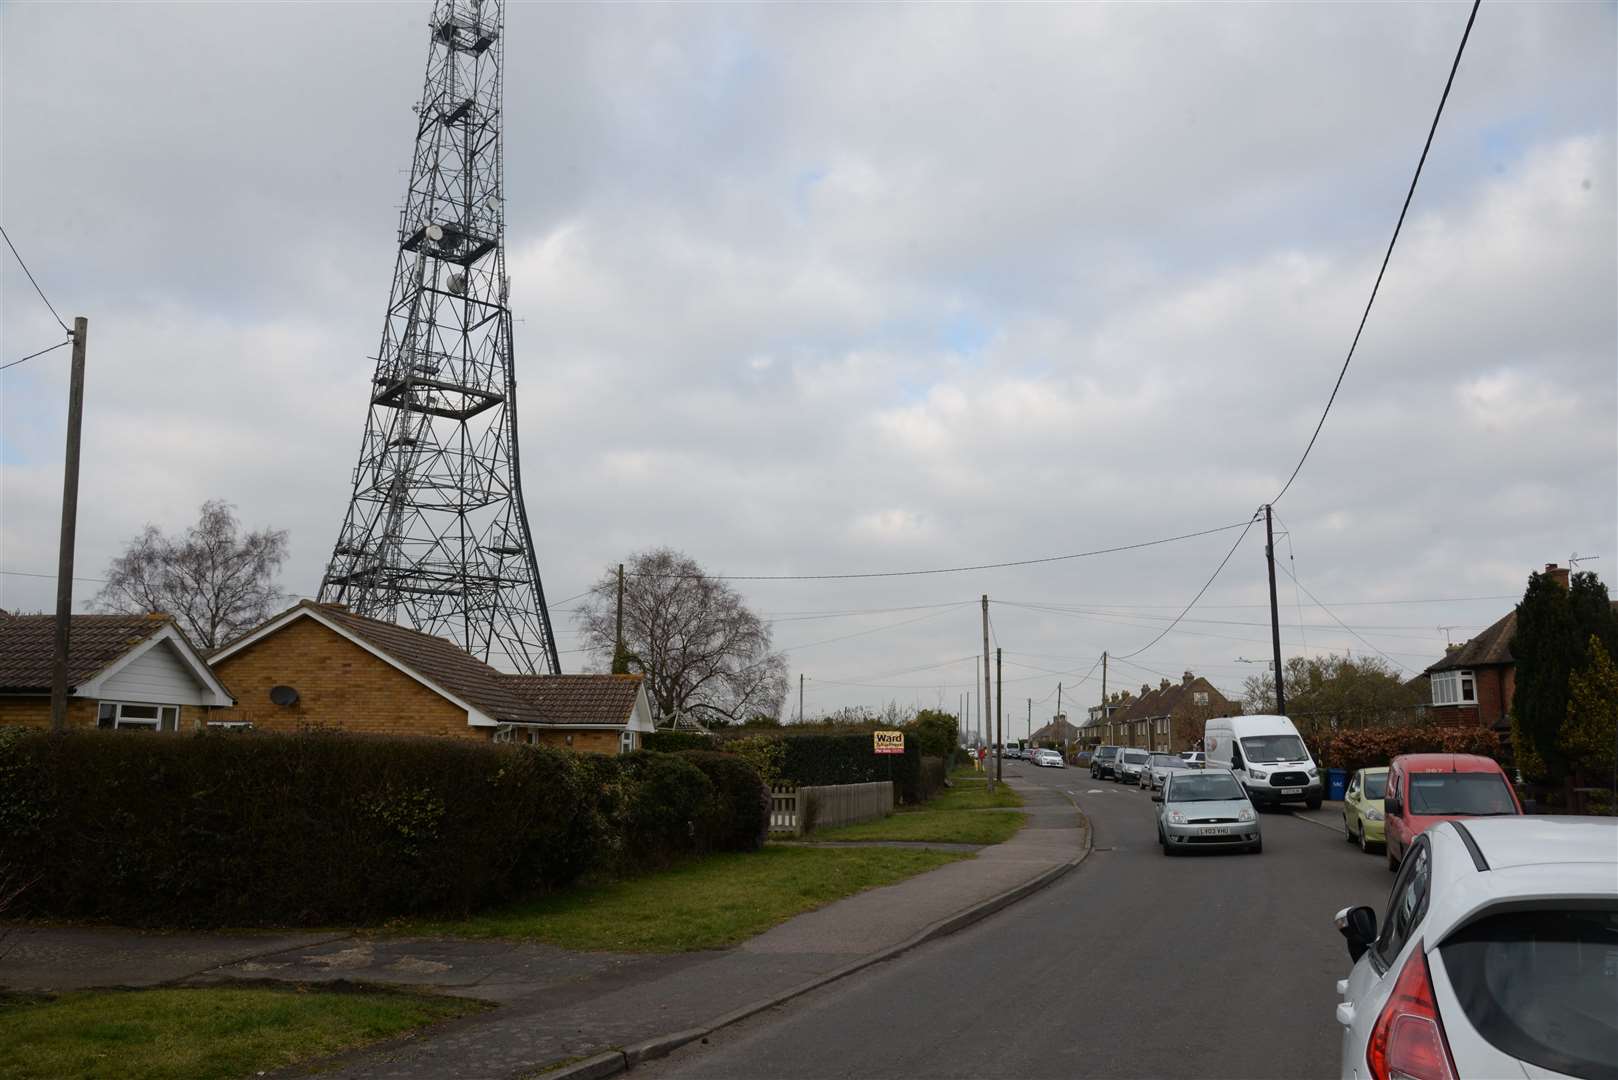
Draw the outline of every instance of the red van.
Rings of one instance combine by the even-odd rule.
[[[1500,765],[1491,758],[1470,754],[1424,753],[1397,756],[1390,764],[1385,796],[1385,848],[1389,871],[1397,869],[1411,843],[1428,827],[1441,821],[1472,817],[1523,814],[1522,807]]]

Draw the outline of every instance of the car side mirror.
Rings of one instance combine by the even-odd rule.
[[[1389,795],[1384,802],[1384,809],[1386,814],[1394,816],[1398,816],[1402,815],[1402,802],[1396,795]]]
[[[1155,803],[1161,803],[1164,801],[1163,794],[1160,792],[1154,791],[1151,795],[1151,800]]]
[[[1377,935],[1376,913],[1369,905],[1343,909],[1336,914],[1335,922],[1346,943],[1352,961],[1357,962],[1375,940]]]

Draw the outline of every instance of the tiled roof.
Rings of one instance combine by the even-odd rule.
[[[302,601],[297,607],[311,609],[395,660],[405,667],[462,699],[496,720],[504,722],[533,722],[538,719],[531,704],[513,689],[506,674],[475,658],[453,642],[390,622],[359,615],[338,606]]]
[[[69,634],[68,681],[70,690],[87,681],[170,622],[166,615],[80,614],[71,617]],[[53,615],[6,615],[0,618],[0,693],[50,693],[55,620]]]
[[[1426,675],[1444,671],[1515,663],[1509,647],[1516,630],[1516,608],[1461,646],[1425,669]],[[1613,609],[1618,613],[1618,601],[1613,601]]]
[[[631,719],[637,694],[643,681],[640,675],[582,674],[558,675],[506,675],[505,679],[515,690],[532,704],[538,715],[538,722],[550,725],[624,725]]]
[[[1152,689],[1138,698],[1127,708],[1113,717],[1114,721],[1128,722],[1172,715],[1187,693],[1196,691],[1209,693],[1209,708],[1231,708],[1235,705],[1205,678],[1198,676],[1190,682],[1172,683],[1168,686]]]

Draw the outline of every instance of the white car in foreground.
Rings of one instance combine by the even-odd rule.
[[[1344,1029],[1340,1070],[1344,1080],[1618,1077],[1618,818],[1514,816],[1439,822],[1416,839],[1398,873],[1380,930],[1371,907],[1344,909],[1336,918],[1355,963],[1349,977],[1338,982],[1337,1019]]]
[[[1059,752],[1047,749],[1033,750],[1031,759],[1036,766],[1052,766],[1065,769],[1065,761]]]

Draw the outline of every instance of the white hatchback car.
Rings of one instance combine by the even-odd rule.
[[[1336,918],[1355,963],[1349,977],[1338,982],[1337,1019],[1344,1028],[1340,1070],[1343,1078],[1434,1080],[1480,1077],[1610,1077],[1618,1075],[1618,820],[1587,817],[1513,816],[1437,823],[1415,840],[1394,883],[1380,933],[1371,907],[1344,909]]]
[[[1046,749],[1032,750],[1032,760],[1035,766],[1065,768],[1065,763],[1061,754],[1057,751]]]

